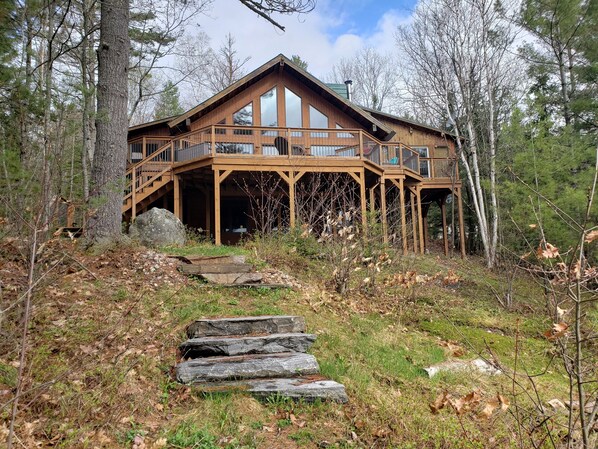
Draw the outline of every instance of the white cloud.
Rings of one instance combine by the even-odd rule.
[[[333,65],[344,57],[348,57],[365,45],[373,46],[384,52],[394,52],[394,32],[398,23],[403,23],[409,18],[395,10],[389,10],[380,18],[371,34],[360,34],[355,20],[351,21],[349,16],[338,11],[339,6],[338,2],[323,0],[319,1],[314,11],[298,16],[279,16],[275,18],[287,29],[282,32],[249,10],[237,0],[217,0],[207,15],[198,18],[199,27],[210,36],[212,46],[217,48],[229,31],[236,39],[236,46],[241,56],[252,56],[247,68],[252,70],[280,53],[290,56],[297,54],[308,62],[310,72],[321,78],[330,72]]]

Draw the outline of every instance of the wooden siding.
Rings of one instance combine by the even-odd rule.
[[[435,154],[435,148],[449,148],[449,156],[455,156],[455,141],[448,135],[444,135],[434,130],[426,131],[419,128],[413,127],[406,124],[398,123],[383,117],[377,118],[397,133],[392,140],[401,142],[412,147],[428,147],[429,151],[429,157],[433,158],[438,157],[446,157],[446,154]]]
[[[345,128],[362,128],[356,121],[346,115],[335,106],[318,95],[299,81],[286,73],[275,72],[265,77],[229,101],[196,120],[192,122],[190,126],[192,131],[216,124],[224,120],[231,126],[232,122],[232,117],[235,112],[252,102],[253,106],[253,126],[261,126],[260,96],[275,87],[277,88],[278,117],[278,127],[286,127],[284,87],[287,87],[302,98],[302,124],[303,128],[309,128],[309,105],[313,106],[328,117],[330,128],[335,128],[337,124]]]

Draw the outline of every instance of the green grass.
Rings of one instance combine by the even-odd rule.
[[[433,416],[427,405],[445,390],[458,397],[478,388],[488,399],[499,393],[509,395],[511,384],[506,376],[490,377],[443,373],[429,380],[423,368],[453,357],[439,344],[450,339],[467,350],[461,359],[472,359],[491,350],[506,366],[513,366],[515,335],[519,335],[519,372],[526,368],[535,374],[548,362],[552,345],[540,336],[551,323],[542,317],[542,292],[528,278],[515,279],[516,307],[508,312],[498,306],[488,283],[499,289],[502,279],[474,261],[438,259],[434,256],[400,257],[378,275],[380,284],[401,269],[429,275],[442,274],[434,281],[408,288],[393,286],[366,293],[356,288],[339,297],[326,284],[333,270],[312,243],[289,239],[275,245],[275,240],[260,242],[269,264],[297,277],[311,287],[307,292],[288,289],[246,289],[224,288],[193,281],[175,291],[166,288],[141,295],[127,283],[91,280],[65,286],[65,290],[90,288],[94,295],[71,303],[66,313],[59,307],[41,309],[47,315],[37,315],[31,334],[36,351],[31,353],[35,385],[49,385],[38,397],[51,396],[52,402],[33,399],[28,423],[36,416],[48,417],[43,432],[56,438],[56,447],[99,447],[94,431],[103,430],[113,441],[106,447],[130,447],[134,435],[143,433],[148,448],[159,438],[166,438],[168,448],[291,448],[344,447],[433,448],[485,448],[489,437],[496,438],[495,448],[519,447],[513,435],[514,421],[508,412],[482,423],[473,413],[458,417],[447,409]],[[204,393],[176,383],[170,376],[170,370],[178,361],[176,348],[183,339],[185,326],[201,317],[253,315],[294,314],[304,316],[309,330],[319,336],[310,351],[317,358],[323,375],[344,384],[351,401],[346,405],[317,402],[312,404],[276,397],[260,402],[243,393]],[[196,244],[189,247],[164,249],[167,253],[216,255],[243,254],[255,256],[254,249]],[[556,365],[536,382],[541,396],[563,398],[564,378]],[[0,384],[14,385],[16,370],[4,360],[0,363]],[[445,287],[441,279],[450,269],[463,278],[457,286]],[[592,309],[587,319],[596,323],[598,315]],[[359,286],[361,272],[355,274],[353,285]],[[59,318],[67,320],[64,325],[51,324]]]
[[[228,246],[224,245],[220,246],[216,246],[210,243],[193,243],[184,247],[172,246],[167,246],[160,249],[163,253],[181,256],[189,256],[193,255],[208,256],[218,256],[241,255],[251,255],[249,251],[240,246]]]

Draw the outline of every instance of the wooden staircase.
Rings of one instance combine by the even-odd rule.
[[[129,167],[126,174],[126,181],[125,194],[122,207],[122,214],[129,217],[135,217],[138,211],[143,209],[169,192],[173,189],[172,161],[174,160],[174,148],[172,140],[142,160]]]

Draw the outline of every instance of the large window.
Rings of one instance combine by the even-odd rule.
[[[310,105],[309,108],[310,128],[328,128],[328,117],[324,114],[314,107]],[[328,133],[318,132],[320,133],[311,133],[311,137],[324,137],[322,138],[328,137]]]
[[[245,106],[233,114],[233,124],[241,126],[249,126],[253,125],[253,112],[252,103],[250,103]]]
[[[301,98],[289,89],[285,87],[285,108],[286,126],[292,128],[302,128],[302,122]]]
[[[429,152],[428,147],[420,146],[416,146],[418,147],[413,147],[413,150],[420,154],[420,175],[423,177],[428,178],[431,176],[430,169],[430,163],[429,156]]]
[[[264,94],[260,98],[261,120],[261,126],[268,127],[278,127],[277,110],[277,102],[276,87],[275,87]]]
[[[250,103],[237,111],[233,115],[233,124],[239,126],[251,126],[253,123],[253,110],[252,103]],[[236,135],[252,135],[252,129],[234,129],[233,133]]]

